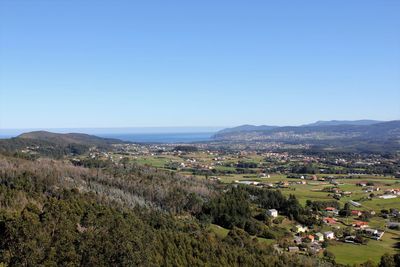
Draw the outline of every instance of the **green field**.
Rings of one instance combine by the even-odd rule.
[[[222,238],[226,237],[228,235],[229,231],[229,229],[224,228],[214,224],[212,224],[209,226],[209,230],[213,232],[218,236]],[[271,244],[275,242],[276,241],[272,239],[260,238],[262,237],[257,237],[257,239],[260,243],[265,244]]]
[[[370,240],[367,245],[358,245],[341,243],[337,243],[328,247],[328,251],[332,252],[335,256],[336,262],[343,264],[359,264],[364,262],[368,260],[372,260],[377,264],[384,253],[388,253],[395,254],[398,249],[396,250],[395,246],[397,242],[400,242],[400,234],[390,231],[392,232],[386,232],[384,236],[381,241]]]
[[[212,223],[209,227],[209,229],[213,232],[218,236],[222,238],[226,237],[229,231],[229,230],[220,226],[213,224]]]
[[[374,209],[372,210],[380,211],[381,209],[396,208],[400,208],[400,197],[396,197],[398,198],[390,199],[382,199],[376,198],[362,202],[363,206],[364,206],[369,209]]]
[[[180,163],[184,161],[181,158],[173,156],[139,156],[141,157],[133,158],[135,157],[130,157],[133,163],[134,162],[140,165],[146,165],[158,168],[165,168],[165,165],[170,162],[178,162]]]
[[[352,196],[342,197],[339,202],[343,205],[350,200],[360,201],[363,206],[358,209],[364,210],[374,210],[378,213],[381,209],[400,208],[400,197],[393,199],[386,199],[374,198],[371,200],[366,200],[370,193],[365,193],[363,188],[356,185],[358,183],[362,181],[367,181],[374,182],[375,186],[379,186],[381,190],[377,192],[372,192],[375,194],[382,194],[385,189],[387,189],[399,186],[399,181],[393,178],[370,176],[354,179],[340,179],[338,175],[337,181],[341,184],[337,187],[344,191],[348,191],[352,192]],[[333,200],[332,193],[322,192],[321,190],[326,187],[331,187],[334,185],[321,181],[307,181],[307,185],[299,184],[290,185],[288,188],[279,188],[285,196],[292,194],[296,196],[301,204],[305,204],[307,200],[317,201],[324,201]],[[299,182],[300,179],[286,178],[286,175],[273,175],[269,178],[260,178],[256,175],[244,174],[235,174],[231,175],[220,176],[222,183],[232,183],[245,180],[268,183],[274,183],[282,181],[293,182]]]

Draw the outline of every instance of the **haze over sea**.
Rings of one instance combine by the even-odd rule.
[[[97,136],[108,138],[114,138],[126,141],[145,143],[185,143],[205,141],[209,141],[215,132],[201,132],[199,133],[156,133],[138,134],[140,133],[132,134],[100,134]]]
[[[133,128],[84,128],[44,129],[40,128],[34,129],[0,129],[0,138],[10,138],[15,137],[23,133],[34,131],[47,131],[59,133],[84,133],[106,138],[114,138],[126,141],[144,143],[185,143],[206,141],[210,140],[213,134],[224,127],[135,127]]]

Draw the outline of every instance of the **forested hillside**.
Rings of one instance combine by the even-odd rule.
[[[6,139],[0,139],[0,153],[18,156],[28,158],[38,158],[40,155],[55,158],[61,158],[67,155],[79,155],[88,152],[90,148],[96,148],[104,150],[109,149],[112,144],[120,143],[124,143],[123,141],[115,139],[103,138],[91,135],[76,133],[70,133],[66,134],[54,133],[43,131],[38,131],[34,132],[30,132],[22,134],[14,138]]]
[[[369,124],[322,124],[298,126],[272,127],[268,126],[250,126],[240,127],[225,129],[217,133],[214,137],[217,140],[240,140],[244,141],[248,140],[269,141],[304,141],[311,140],[319,141],[324,140],[331,141],[350,140],[354,142],[362,140],[389,140],[393,139],[398,140],[400,135],[400,121],[392,121]]]
[[[212,184],[200,183],[194,179],[187,179],[155,170],[132,166],[118,167],[106,166],[101,170],[75,166],[67,162],[44,159],[33,161],[11,157],[0,156],[0,233],[2,237],[0,244],[0,261],[9,266],[193,266],[330,266],[329,262],[299,255],[278,254],[269,246],[261,243],[244,231],[234,227],[224,239],[207,230],[206,223],[196,219],[192,215],[201,214],[203,203],[220,194]]]

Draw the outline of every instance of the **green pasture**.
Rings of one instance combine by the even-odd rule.
[[[396,247],[395,249],[396,243],[400,242],[400,234],[393,232],[386,232],[381,241],[373,240],[369,240],[368,245],[359,245],[342,243],[336,242],[335,244],[328,246],[328,251],[332,252],[335,256],[336,263],[345,264],[350,264],[350,265],[362,263],[370,259],[376,263],[379,263],[381,256],[386,253],[391,253],[393,254],[399,251]]]

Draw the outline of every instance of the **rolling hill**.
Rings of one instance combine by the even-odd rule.
[[[218,134],[222,134],[233,133],[242,132],[261,131],[266,131],[278,128],[278,126],[272,126],[264,125],[260,126],[248,125],[242,125],[237,127],[222,129],[224,130],[219,131]]]
[[[213,137],[215,141],[253,142],[272,142],[295,143],[303,143],[335,147],[373,147],[379,150],[388,149],[400,150],[400,120],[392,121],[368,124],[365,125],[366,122],[359,124],[341,124],[325,125],[323,122],[322,125],[289,126],[266,129],[262,126],[246,126],[247,131],[242,131],[240,127],[224,130],[217,133]]]
[[[24,133],[16,137],[20,139],[27,139],[45,141],[54,143],[62,145],[71,144],[93,145],[94,146],[100,145],[101,146],[113,144],[118,143],[122,143],[123,141],[117,139],[103,138],[97,136],[80,133],[69,133],[63,134],[59,133],[55,133],[44,131],[36,131],[32,132]]]
[[[123,141],[116,139],[103,138],[91,135],[78,133],[71,133],[63,134],[44,131],[36,131],[22,134],[14,138],[6,139],[0,139],[0,152],[5,153],[24,153],[28,155],[36,154],[59,158],[65,155],[75,154],[82,154],[88,151],[91,147],[95,147],[99,149],[109,149],[112,144],[123,143]]]
[[[355,120],[351,121],[347,120],[331,120],[329,121],[318,121],[314,123],[303,125],[304,126],[329,126],[348,125],[370,125],[378,123],[382,123],[384,121],[370,120]]]

